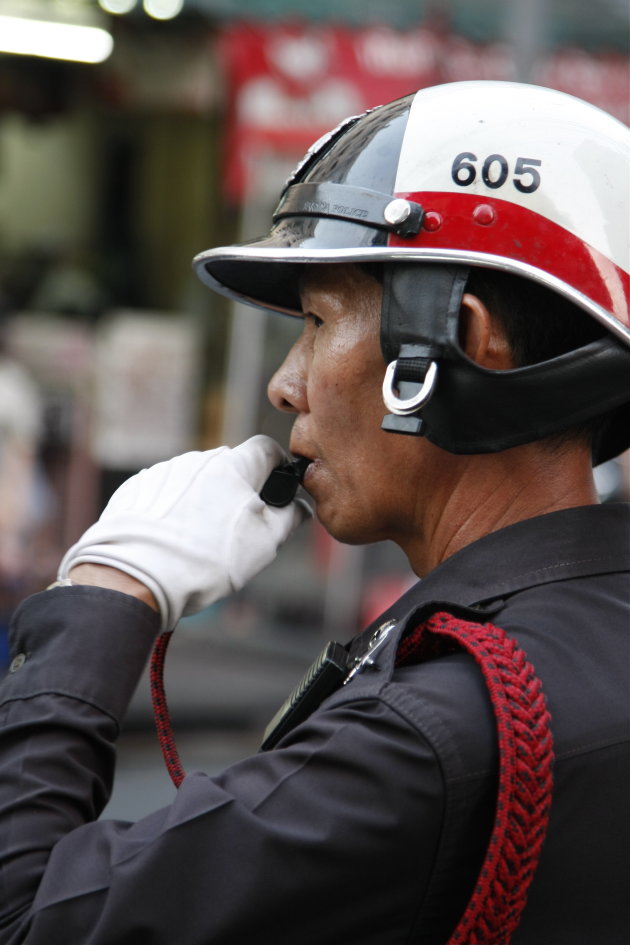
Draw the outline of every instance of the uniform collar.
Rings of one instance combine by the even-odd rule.
[[[387,612],[387,617],[398,619],[413,606],[431,601],[449,601],[467,607],[476,607],[530,587],[588,575],[630,571],[630,503],[611,503],[562,510],[520,522],[483,537],[454,554],[420,581]]]
[[[378,668],[388,679],[393,674],[399,641],[409,627],[418,625],[432,613],[442,609],[466,620],[488,620],[503,609],[505,597],[532,587],[585,576],[630,571],[630,503],[613,503],[606,505],[588,506],[563,510],[523,521],[490,534],[460,550],[415,585],[375,621],[348,643],[349,663],[353,673],[360,672],[367,665]]]

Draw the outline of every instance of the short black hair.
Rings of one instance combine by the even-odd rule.
[[[526,278],[502,271],[478,268],[472,268],[466,284],[466,291],[478,296],[502,326],[518,367],[526,366],[548,360],[585,345],[603,336],[606,332],[605,327],[567,298],[540,284]]]

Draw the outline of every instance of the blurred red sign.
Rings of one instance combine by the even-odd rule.
[[[514,66],[509,46],[500,43],[476,44],[456,34],[420,27],[404,32],[381,26],[352,29],[329,25],[243,23],[227,28],[220,36],[219,49],[227,81],[228,113],[227,169],[227,193],[237,201],[248,196],[247,166],[268,152],[299,158],[312,143],[346,117],[400,97],[428,85],[466,79],[514,79]],[[564,90],[599,105],[623,120],[628,120],[628,57],[594,57],[581,51],[559,51],[541,63],[532,81]]]

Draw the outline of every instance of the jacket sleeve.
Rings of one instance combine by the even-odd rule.
[[[402,710],[377,695],[360,694],[317,712],[274,751],[259,753],[212,778],[197,772],[186,777],[172,805],[133,823],[96,820],[109,796],[118,728],[156,634],[157,616],[133,599],[112,591],[74,587],[37,594],[18,609],[12,630],[14,654],[22,654],[0,688],[0,944],[5,945],[128,945],[151,941],[152,945],[245,943],[262,937],[277,944],[407,942],[429,875],[442,827],[443,778],[432,749]]]
[[[76,827],[98,817],[110,794],[114,767],[114,744],[118,735],[119,723],[138,681],[157,631],[158,615],[129,596],[98,588],[69,587],[40,593],[25,601],[14,614],[10,634],[13,661],[0,689],[0,929],[10,927],[10,920],[29,909],[54,844]]]

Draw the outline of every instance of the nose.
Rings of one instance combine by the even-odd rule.
[[[275,408],[281,412],[297,414],[308,410],[307,389],[307,361],[305,347],[300,338],[293,346],[284,361],[272,377],[267,388],[268,399]]]

